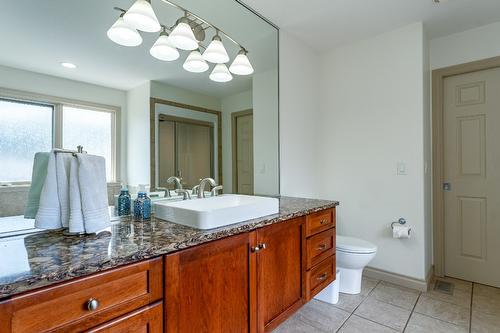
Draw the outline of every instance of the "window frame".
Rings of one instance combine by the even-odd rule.
[[[66,98],[53,96],[33,93],[15,90],[0,88],[0,99],[9,100],[15,102],[21,102],[48,105],[53,107],[52,134],[52,144],[53,148],[62,148],[63,128],[63,110],[64,106],[85,109],[93,111],[111,113],[111,178],[107,183],[115,183],[119,182],[120,176],[120,163],[121,135],[120,131],[121,111],[120,106],[115,106]],[[19,181],[15,182],[8,182],[7,185],[18,186],[29,185],[32,181]],[[1,183],[0,187],[4,187]]]

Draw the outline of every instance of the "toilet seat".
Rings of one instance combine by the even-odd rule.
[[[342,252],[346,253],[361,254],[371,254],[377,252],[377,246],[369,242],[364,240],[351,237],[336,235],[336,250]]]

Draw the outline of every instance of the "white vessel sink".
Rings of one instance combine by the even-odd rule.
[[[279,200],[275,198],[241,195],[233,195],[229,194],[209,198],[188,200],[175,202],[161,201],[154,203],[155,207],[155,214],[158,218],[199,229],[211,229],[265,216],[279,213]]]

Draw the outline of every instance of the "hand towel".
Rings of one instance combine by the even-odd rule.
[[[56,174],[58,194],[60,209],[61,222],[62,226],[66,228],[69,227],[69,215],[70,209],[69,202],[69,176],[71,160],[75,157],[70,153],[60,153],[62,152],[56,154]]]
[[[47,175],[41,192],[38,211],[35,218],[35,227],[43,229],[58,229],[62,227],[61,221],[59,200],[57,188],[56,165],[56,154],[52,151],[49,155],[47,170]]]
[[[35,154],[34,159],[30,190],[28,194],[27,205],[24,214],[24,218],[29,219],[34,219],[38,211],[40,201],[40,197],[45,180],[47,176],[47,172],[48,164],[50,153],[46,152],[39,152]]]
[[[78,175],[84,224],[86,233],[96,233],[111,226],[108,208],[108,199],[106,177],[105,159],[103,157],[86,154],[77,154],[79,166],[79,171]]]
[[[73,158],[70,163],[69,184],[69,199],[70,203],[69,224],[69,233],[78,233],[85,232],[84,222],[82,210],[80,190],[79,179],[79,164],[77,158]]]

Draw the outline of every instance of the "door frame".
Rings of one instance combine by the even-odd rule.
[[[232,192],[238,189],[237,186],[238,178],[237,169],[238,171],[237,160],[237,118],[243,116],[253,115],[253,109],[242,110],[244,111],[231,112],[231,142],[232,158],[231,156],[232,164],[232,182],[233,186]]]
[[[445,241],[444,228],[445,224],[444,217],[444,193],[442,189],[442,184],[444,180],[444,123],[443,118],[444,114],[443,103],[443,89],[444,79],[448,77],[500,67],[500,56],[437,69],[432,71],[432,177],[433,217],[433,234],[434,275],[441,277],[444,276],[445,258]]]

